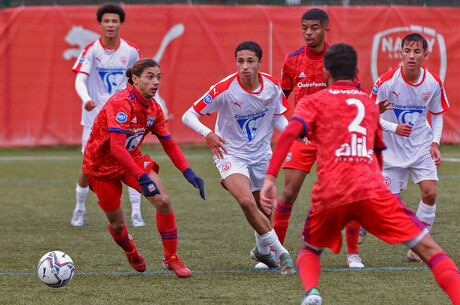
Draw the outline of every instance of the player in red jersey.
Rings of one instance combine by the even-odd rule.
[[[81,125],[83,125],[82,142],[82,154],[85,149],[93,123],[99,111],[112,95],[126,88],[127,80],[125,73],[141,56],[138,46],[120,37],[120,31],[125,20],[125,12],[119,4],[113,3],[106,3],[98,8],[96,16],[102,31],[101,37],[87,45],[77,59],[72,69],[76,73],[75,86],[77,93],[82,101],[82,114]],[[89,191],[87,175],[81,169],[76,186],[76,203],[70,224],[74,226],[83,226],[86,215],[85,202]],[[145,226],[141,214],[141,196],[135,189],[127,188],[132,207],[131,218],[134,227]]]
[[[304,136],[308,133],[316,143],[318,152],[317,169],[318,179],[313,188],[311,200],[312,204],[304,226],[302,247],[298,257],[297,263],[306,294],[302,304],[322,304],[322,299],[317,288],[321,269],[320,255],[325,247],[330,248],[335,254],[340,251],[342,240],[341,231],[349,221],[354,220],[363,225],[368,232],[391,244],[402,242],[418,254],[431,269],[438,283],[445,291],[454,304],[460,305],[460,274],[455,264],[432,238],[425,226],[401,200],[399,196],[393,195],[383,183],[383,176],[379,167],[382,163],[380,150],[385,149],[379,119],[379,108],[367,94],[355,88],[353,81],[357,68],[357,55],[353,47],[345,44],[336,44],[329,47],[324,56],[325,75],[329,88],[300,100],[288,125],[278,139],[265,179],[261,194],[261,203],[266,211],[270,211],[276,203],[276,177],[290,146],[299,135]]]
[[[324,55],[329,45],[324,39],[329,31],[329,18],[326,12],[315,7],[305,12],[301,18],[302,32],[306,44],[293,53],[288,54],[283,65],[281,86],[287,98],[294,91],[296,106],[300,99],[323,89],[327,86],[323,71],[323,61]],[[306,175],[310,172],[317,156],[315,142],[311,141],[309,145],[298,141],[294,142],[283,166],[285,181],[284,188],[275,208],[273,216],[273,226],[281,242],[284,243],[285,236],[289,225],[289,220],[293,205],[298,195]],[[364,268],[358,251],[358,242],[360,227],[359,223],[352,222],[346,226],[347,254],[347,263],[350,268]],[[361,86],[356,78],[356,88]]]
[[[132,85],[112,96],[100,111],[95,120],[89,140],[84,153],[83,170],[88,175],[89,185],[98,198],[98,204],[104,211],[108,220],[108,229],[114,240],[126,253],[128,260],[135,270],[142,272],[147,268],[143,257],[137,250],[132,237],[128,234],[120,201],[122,193],[122,182],[142,193],[152,204],[157,210],[156,217],[158,230],[161,236],[164,248],[164,255],[163,266],[167,269],[172,270],[180,277],[188,277],[193,274],[180,260],[176,254],[177,246],[177,229],[174,212],[169,198],[158,174],[159,166],[146,155],[142,155],[140,146],[147,134],[151,132],[157,136],[164,149],[174,164],[194,187],[199,188],[201,197],[205,199],[203,180],[193,172],[179,147],[172,138],[167,128],[161,107],[152,97],[157,93],[160,84],[161,72],[158,63],[151,59],[141,59],[135,63],[133,67],[127,70],[128,81]]]

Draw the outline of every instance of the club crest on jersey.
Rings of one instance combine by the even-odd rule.
[[[422,35],[427,39],[428,45],[427,51],[430,55],[430,70],[431,70],[438,74],[442,81],[444,83],[447,69],[447,60],[446,47],[443,35],[439,33],[437,33],[435,29],[417,25],[411,25],[407,26],[389,28],[374,35],[371,58],[371,72],[374,82],[378,79],[380,75],[397,67],[402,65],[402,60],[400,52],[402,39],[408,34],[414,32],[420,33]]]
[[[123,113],[124,112],[120,112],[118,113],[117,113],[116,117],[116,121],[120,123],[124,123],[126,122],[128,117],[127,114]]]
[[[123,78],[124,74],[122,71],[98,71],[98,72],[106,87],[108,92],[113,95],[116,91],[116,89],[121,82]]]
[[[120,61],[124,64],[126,64],[128,60],[129,59],[125,56],[122,56],[120,59]]]
[[[211,103],[213,99],[211,95],[209,94],[208,94],[204,96],[203,100],[205,104],[209,104]]]
[[[292,152],[289,152],[286,157],[285,161],[290,161],[292,158]]]
[[[249,116],[245,116],[241,118],[238,117],[240,116],[236,116],[237,120],[238,123],[245,137],[250,141],[254,138],[257,131],[257,129],[262,119],[265,115],[265,112],[258,114]]]
[[[425,102],[428,101],[429,97],[430,97],[430,93],[428,92],[424,92],[422,95],[423,102],[424,100]]]
[[[148,116],[147,119],[147,123],[145,124],[149,127],[152,126],[156,118],[156,116]]]
[[[403,123],[405,123],[413,126],[423,111],[421,110],[408,110],[394,109],[398,122]]]

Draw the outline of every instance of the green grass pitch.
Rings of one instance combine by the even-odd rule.
[[[126,194],[121,197],[128,229],[146,260],[147,272],[139,275],[129,265],[123,252],[113,241],[106,228],[106,218],[96,202],[94,194],[90,193],[86,205],[88,218],[82,228],[72,227],[70,221],[75,202],[75,183],[82,159],[78,149],[50,149],[46,150],[12,149],[0,149],[0,220],[2,239],[0,250],[0,304],[300,304],[303,296],[303,287],[298,276],[281,276],[278,272],[254,271],[255,262],[248,257],[255,242],[253,231],[247,223],[236,201],[220,186],[218,173],[213,164],[210,152],[205,149],[184,150],[192,169],[205,180],[206,200],[201,199],[198,192],[183,177],[159,147],[147,145],[142,149],[161,165],[160,173],[175,210],[179,234],[178,253],[182,260],[194,273],[191,278],[181,279],[162,269],[162,244],[156,228],[154,208],[143,197],[141,210],[147,226],[134,229],[130,223],[130,205]],[[424,264],[406,262],[406,248],[402,245],[389,246],[371,235],[359,248],[366,268],[362,270],[347,270],[345,249],[337,256],[326,250],[322,256],[322,274],[320,280],[320,289],[324,304],[450,304],[449,299],[437,285],[430,271]],[[439,172],[437,216],[432,231],[434,238],[455,261],[460,265],[460,212],[458,194],[460,182],[460,146],[441,145],[444,160]],[[36,269],[39,258],[49,250],[61,250],[71,256],[76,266],[76,275],[67,286],[56,289],[45,286],[37,277]],[[285,244],[295,260],[298,254],[300,235],[309,206],[308,199],[316,177],[314,172],[307,176],[300,197],[295,204]],[[417,209],[419,198],[418,186],[411,185],[401,196],[412,209]],[[278,192],[282,185],[282,179],[278,179]]]

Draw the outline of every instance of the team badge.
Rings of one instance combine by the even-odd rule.
[[[209,104],[211,103],[213,99],[211,95],[210,94],[206,94],[208,95],[204,96],[203,100],[205,104]]]
[[[390,177],[384,176],[384,184],[389,190],[391,185],[391,181]]]
[[[376,81],[380,75],[397,67],[398,66],[402,65],[401,55],[400,55],[402,39],[408,34],[414,32],[420,33],[422,35],[427,39],[428,44],[429,62],[430,70],[437,71],[440,78],[444,83],[447,69],[447,58],[445,41],[443,35],[437,32],[435,29],[418,25],[410,25],[408,26],[404,26],[389,28],[374,35],[371,58],[371,73],[374,81]]]
[[[231,168],[231,162],[228,161],[221,166],[221,170],[225,172],[229,171]]]
[[[120,59],[123,64],[126,64],[128,60],[129,59],[125,56],[122,56]]]
[[[126,122],[128,117],[127,114],[123,113],[124,112],[120,112],[118,113],[117,113],[116,117],[116,121],[120,123],[124,123]]]
[[[425,92],[422,94],[422,98],[424,102],[428,101],[429,97],[430,97],[430,93],[429,92]]]
[[[156,118],[156,116],[148,116],[147,119],[147,124],[146,122],[147,127],[148,127],[152,126]]]
[[[285,161],[290,161],[292,158],[292,152],[289,152],[286,157]]]
[[[375,84],[372,91],[373,94],[377,94],[379,90],[379,88],[377,84]]]

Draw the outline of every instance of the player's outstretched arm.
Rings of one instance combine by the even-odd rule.
[[[388,110],[392,110],[396,108],[392,106],[390,106],[391,102],[386,99],[378,102],[379,110],[380,114],[381,114]]]

